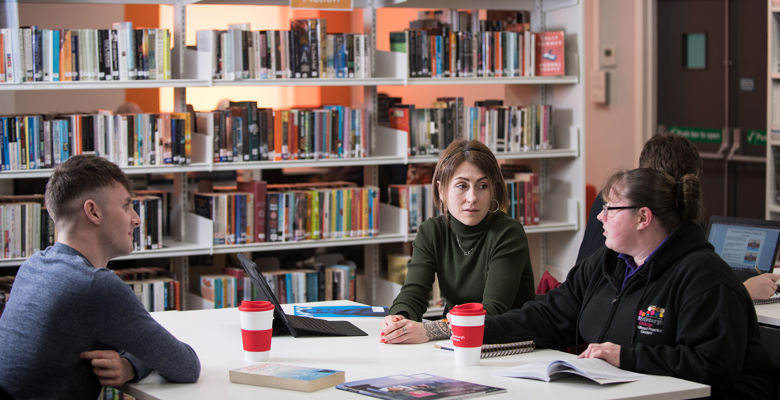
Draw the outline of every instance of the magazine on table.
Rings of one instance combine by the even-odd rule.
[[[506,389],[468,382],[424,373],[408,375],[394,375],[348,382],[335,386],[339,389],[378,398],[390,400],[403,400],[424,398],[429,399],[455,399],[480,396],[496,393],[504,393]]]
[[[601,359],[595,358],[584,358],[580,359],[572,359],[537,362],[524,364],[496,372],[495,375],[510,377],[535,379],[549,382],[549,381],[567,376],[576,375],[586,378],[600,384],[607,384],[636,381],[646,376],[645,375],[624,370],[616,367]]]

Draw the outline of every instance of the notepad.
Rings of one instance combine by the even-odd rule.
[[[482,347],[481,358],[487,358],[504,356],[531,352],[535,350],[535,345],[534,341],[530,340],[528,341],[522,341],[506,343],[492,344],[484,344]],[[446,350],[453,351],[454,347],[451,341],[442,341],[434,343],[434,347]]]

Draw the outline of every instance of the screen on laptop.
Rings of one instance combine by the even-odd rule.
[[[780,222],[763,220],[712,216],[708,232],[708,240],[714,247],[717,254],[733,268],[753,270],[755,266],[762,272],[772,272],[777,254],[780,235]]]

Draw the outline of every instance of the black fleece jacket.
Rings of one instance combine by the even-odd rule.
[[[574,267],[561,286],[549,292],[544,302],[532,301],[519,309],[486,318],[485,343],[494,343],[533,339],[539,348],[563,349],[582,342],[595,343],[611,342],[620,345],[620,367],[627,370],[651,374],[673,376],[710,385],[713,398],[769,398],[771,392],[770,362],[766,349],[760,344],[756,315],[748,293],[725,262],[714,252],[701,227],[693,223],[684,223],[673,231],[667,239],[639,271],[621,289],[626,267],[613,251],[603,247]]]

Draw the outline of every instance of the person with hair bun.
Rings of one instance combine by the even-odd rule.
[[[698,221],[702,212],[700,182],[694,174],[683,175],[679,180],[655,169],[640,168],[613,173],[602,190],[605,202],[598,217],[604,227],[605,246],[572,268],[563,284],[549,292],[545,302],[530,302],[520,309],[497,316],[487,316],[485,326],[485,343],[495,343],[534,339],[538,348],[565,349],[572,346],[582,350],[579,358],[600,358],[619,368],[640,373],[672,376],[709,385],[713,398],[768,398],[773,394],[770,360],[765,348],[760,344],[756,315],[750,298],[743,285],[736,280],[730,268],[714,251]]]
[[[643,146],[639,160],[639,168],[650,168],[664,172],[679,180],[684,175],[690,174],[699,177],[703,168],[703,162],[695,145],[681,135],[672,133],[659,133],[650,138]],[[577,256],[576,263],[580,262],[604,245],[603,226],[598,218],[605,202],[600,193],[595,199],[590,209],[582,241]],[[743,282],[752,299],[767,299],[776,293],[777,287],[776,283],[780,278],[780,274],[764,273],[749,278]]]
[[[406,280],[390,309],[390,313],[381,324],[381,342],[393,344],[423,343],[429,340],[446,339],[451,335],[447,321],[420,322],[427,307],[434,279],[438,277],[440,291],[446,302],[443,316],[455,305],[472,302],[481,302],[489,315],[499,314],[520,306],[534,297],[534,281],[527,240],[522,224],[503,213],[508,204],[507,190],[497,160],[489,148],[478,141],[456,140],[445,149],[440,156],[432,178],[434,206],[440,209],[442,215],[428,219],[421,224],[414,241],[412,258],[408,264]]]

